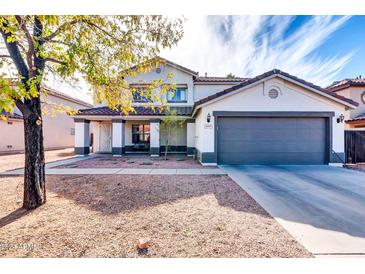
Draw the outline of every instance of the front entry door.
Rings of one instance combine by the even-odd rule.
[[[133,151],[149,151],[150,147],[150,125],[146,124],[133,124],[132,127],[132,135]]]
[[[112,149],[112,130],[111,123],[100,123],[100,140],[99,145],[100,143],[100,147],[99,151],[102,152],[106,153],[110,153]]]

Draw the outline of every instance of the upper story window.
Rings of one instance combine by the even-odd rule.
[[[178,103],[187,102],[187,89],[185,88],[176,88],[176,89],[167,93],[167,101],[170,103]]]
[[[139,103],[146,103],[151,101],[151,98],[147,98],[147,97],[142,95],[141,93],[143,93],[143,90],[137,90],[133,92],[133,101]]]

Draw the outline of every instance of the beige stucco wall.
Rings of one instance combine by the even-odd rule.
[[[229,88],[238,84],[240,83],[233,83],[231,84],[196,84],[194,87],[194,101],[197,101],[204,98]]]
[[[74,147],[74,135],[71,134],[72,129],[74,129],[74,124],[73,119],[64,113],[58,113],[53,116],[49,113],[47,114],[54,106],[54,104],[59,105],[69,106],[75,109],[79,109],[86,108],[86,106],[72,102],[62,98],[57,97],[53,95],[50,95],[42,99],[44,108],[46,109],[43,114],[43,125],[44,145],[45,149],[53,149],[69,147]],[[13,125],[8,125],[7,121],[0,121],[0,131],[1,135],[0,142],[0,153],[15,152],[24,150],[24,143],[23,120],[14,120]],[[13,112],[21,113],[17,108]],[[7,148],[8,144],[13,148]]]
[[[0,119],[0,153],[3,153],[15,151],[20,151],[24,150],[24,140],[23,136],[24,132],[23,126],[23,122],[22,120],[14,119],[9,119],[8,121]]]
[[[363,87],[350,87],[348,88],[337,92],[337,94],[344,96],[353,100],[358,103],[359,103],[359,105],[356,109],[348,111],[348,113],[345,118],[352,119],[356,117],[361,114],[365,113],[365,105],[363,101],[362,103],[361,96],[362,94],[365,90],[365,88]]]

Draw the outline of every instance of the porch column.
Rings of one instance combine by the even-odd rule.
[[[114,120],[113,118],[112,123],[112,152],[113,156],[120,156],[124,153],[125,139],[125,120]]]
[[[185,122],[187,122],[187,155],[190,156],[194,156],[195,154],[195,119],[189,119]]]
[[[160,119],[152,119],[154,120],[150,120],[150,155],[153,156],[159,156],[160,152]]]
[[[90,121],[85,119],[78,118],[74,118],[75,128],[75,144],[74,148],[75,154],[80,155],[85,155],[89,154],[90,150]]]

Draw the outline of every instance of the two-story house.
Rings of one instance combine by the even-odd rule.
[[[365,128],[365,79],[360,76],[354,79],[346,79],[339,81],[335,82],[327,88],[329,90],[338,94],[346,97],[355,101],[360,105],[355,109],[353,109],[347,112],[345,116],[346,127],[355,129]]]
[[[201,77],[197,72],[166,60],[164,64],[151,71],[126,80],[132,85],[136,85],[142,80],[147,83],[156,79],[163,79],[171,71],[174,77],[168,80],[177,85],[172,97],[167,97],[167,104],[186,120],[185,125],[174,132],[173,151],[196,156],[199,161],[205,165],[228,164],[325,164],[341,161],[344,157],[344,123],[342,118],[347,110],[356,108],[357,103],[349,99],[276,69],[252,78]],[[74,118],[76,134],[75,139],[75,152],[79,154],[89,154],[91,142],[94,153],[109,153],[120,156],[128,153],[143,152],[158,156],[163,149],[165,136],[160,129],[160,122],[165,114],[147,107],[137,95],[135,104],[135,111],[127,115],[104,106],[81,110]]]

